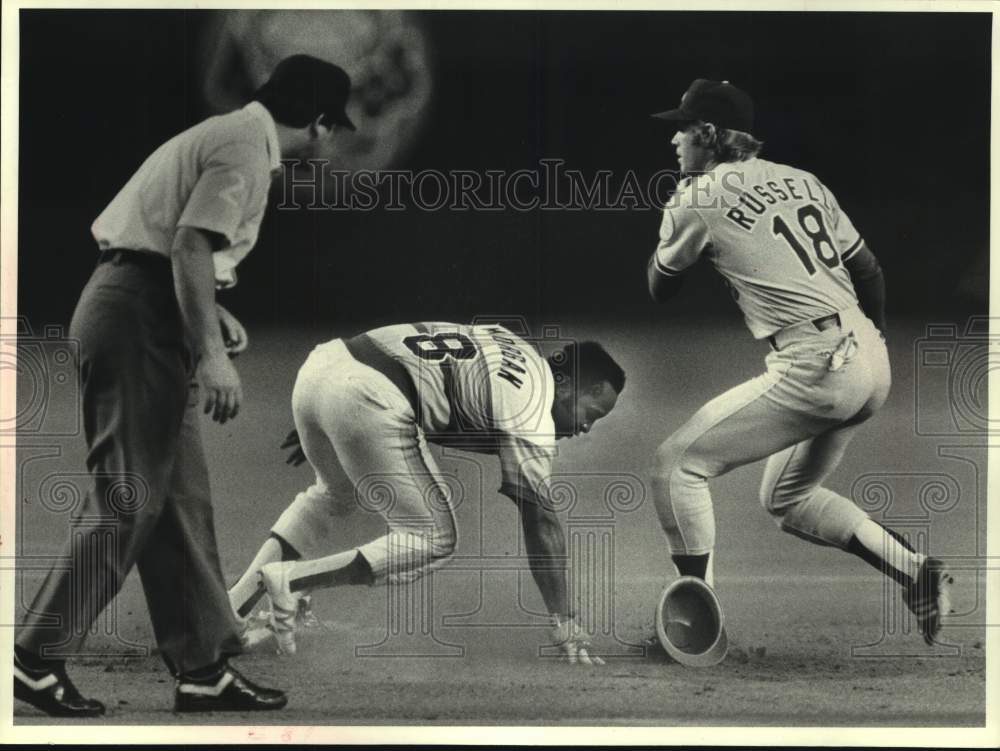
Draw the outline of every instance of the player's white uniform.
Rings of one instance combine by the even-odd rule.
[[[551,413],[555,387],[550,367],[533,346],[501,327],[431,323],[387,326],[347,340],[338,339],[316,347],[298,373],[292,400],[295,421],[305,454],[316,471],[316,484],[299,494],[272,529],[304,555],[321,551],[335,518],[356,502],[370,510],[379,510],[389,525],[389,534],[359,548],[378,580],[411,580],[447,558],[455,548],[457,533],[448,490],[425,440],[500,456],[503,493],[516,498],[546,498],[555,448],[555,429]]]
[[[682,184],[664,212],[655,262],[659,273],[673,276],[705,256],[726,279],[753,335],[771,342],[766,373],[734,388],[708,403],[659,448],[653,477],[657,508],[673,554],[701,554],[711,552],[716,536],[707,480],[737,467],[769,456],[759,498],[783,529],[821,544],[845,546],[866,515],[848,500],[819,485],[839,462],[856,425],[871,416],[886,400],[891,382],[888,358],[882,335],[862,312],[844,262],[862,247],[864,242],[831,193],[814,175],[791,167],[756,158],[743,162],[725,163]]]

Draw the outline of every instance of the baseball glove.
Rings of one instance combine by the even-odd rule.
[[[299,466],[307,461],[307,459],[302,448],[300,438],[296,429],[293,429],[286,437],[280,447],[282,449],[292,449],[286,459],[286,464],[295,467]]]

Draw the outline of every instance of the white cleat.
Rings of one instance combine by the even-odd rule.
[[[275,633],[269,625],[262,626],[258,625],[251,628],[247,628],[241,635],[241,641],[244,651],[251,652],[261,650],[275,638]]]
[[[291,591],[288,576],[292,562],[272,562],[261,568],[261,579],[271,600],[272,608],[269,620],[269,626],[277,641],[279,654],[292,655],[296,652],[295,634],[296,618],[298,611],[299,596]]]
[[[253,613],[244,618],[236,617],[241,643],[245,652],[262,651],[269,646],[273,649],[275,634],[270,624],[270,609],[266,612]]]

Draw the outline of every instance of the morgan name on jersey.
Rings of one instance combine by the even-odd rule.
[[[554,391],[553,377],[547,362],[532,345],[499,325],[469,325],[436,322],[387,327],[368,332],[378,345],[406,368],[417,387],[419,397],[418,420],[432,442],[453,445],[466,442],[472,451],[478,442],[484,450],[497,445],[494,439],[511,436],[547,447],[553,444],[555,431],[551,413]]]

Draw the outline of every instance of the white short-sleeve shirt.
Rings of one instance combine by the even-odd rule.
[[[246,107],[228,114],[211,117],[170,139],[151,154],[93,223],[91,232],[101,249],[118,248],[140,250],[170,256],[174,235],[179,227],[191,227],[211,231],[225,238],[227,245],[213,254],[217,287],[232,286],[236,281],[235,268],[254,246],[265,210],[272,176],[280,167],[280,152],[274,120],[264,106],[252,101]]]

